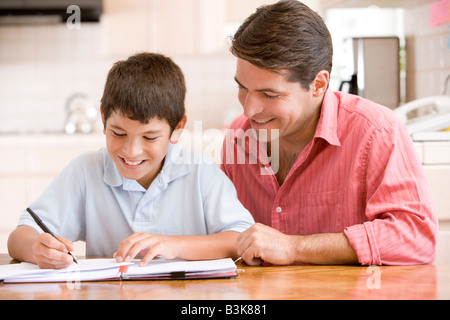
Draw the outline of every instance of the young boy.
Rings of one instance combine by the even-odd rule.
[[[64,268],[74,262],[67,252],[73,250],[72,241],[86,240],[86,256],[114,256],[119,263],[142,255],[141,265],[145,264],[157,255],[170,259],[177,257],[188,260],[236,257],[236,243],[238,235],[254,223],[253,218],[238,200],[234,186],[216,165],[199,154],[195,155],[197,160],[189,163],[174,160],[190,158],[183,156],[188,151],[176,145],[186,122],[184,102],[186,89],[183,73],[172,60],[159,54],[141,53],[130,57],[126,60],[117,62],[109,72],[101,104],[101,111],[107,148],[84,154],[74,160],[55,179],[39,199],[30,206],[54,233],[61,236],[58,241],[38,227],[27,212],[22,213],[18,226],[11,234],[8,241],[9,254],[18,260],[36,263],[42,268]]]

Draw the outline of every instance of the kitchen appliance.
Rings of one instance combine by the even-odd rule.
[[[345,85],[348,84],[348,86],[346,92],[356,95],[360,94],[359,93],[358,88],[357,78],[357,74],[353,74],[350,81],[342,81],[339,88],[339,91],[343,91]]]
[[[66,107],[65,107],[67,115],[64,130],[67,134],[82,133],[91,133],[95,128],[95,124],[99,116],[98,112],[93,103],[86,94],[80,93],[75,93],[68,98],[66,102]]]
[[[43,23],[42,21],[53,21],[56,23],[66,22],[72,13],[71,11],[67,12],[68,7],[72,5],[76,5],[80,8],[81,12],[80,18],[82,22],[99,22],[103,11],[103,0],[79,0],[75,1],[71,0],[0,0],[0,24],[13,25],[28,24]]]
[[[440,96],[437,96],[425,98],[413,101],[402,106],[394,110],[406,126],[414,141],[441,141],[443,140],[450,141],[450,131],[448,131],[450,127],[450,96],[444,95]]]
[[[351,43],[353,56],[353,74],[351,80],[346,80],[342,81],[339,90],[355,94],[393,109],[397,108],[400,102],[400,46],[398,37],[362,37],[351,39]]]

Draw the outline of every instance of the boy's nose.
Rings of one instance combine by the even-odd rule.
[[[136,139],[128,139],[128,140],[124,147],[125,147],[124,150],[125,154],[129,156],[130,158],[136,156],[140,155],[142,152],[142,147],[140,142],[136,141]]]

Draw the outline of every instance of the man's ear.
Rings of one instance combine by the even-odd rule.
[[[170,139],[170,143],[174,144],[178,143],[179,140],[186,125],[187,121],[187,117],[185,114],[172,133]]]
[[[316,76],[314,80],[311,88],[313,92],[313,96],[318,97],[319,97],[323,96],[328,88],[329,84],[330,77],[329,72],[325,70],[321,70]]]

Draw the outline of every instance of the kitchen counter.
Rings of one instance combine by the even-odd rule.
[[[439,222],[439,231],[438,254],[437,263],[450,263],[450,200],[449,196],[450,184],[450,141],[415,141],[415,146],[432,190],[436,206]]]
[[[64,146],[85,145],[95,145],[104,144],[105,138],[103,133],[77,134],[67,134],[63,132],[58,133],[56,132],[51,132],[47,133],[16,133],[0,133],[0,148],[19,145],[24,146],[30,146],[53,145],[56,143],[61,144],[62,142]]]
[[[65,167],[71,159],[80,154],[89,150],[95,150],[105,145],[105,140],[103,134],[76,134],[72,135],[62,134],[23,134],[11,135],[0,135],[0,178],[17,176],[17,174],[22,176],[37,173],[41,173],[55,174]]]

